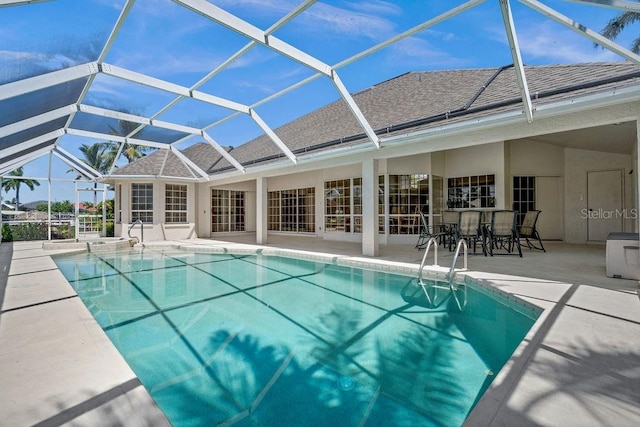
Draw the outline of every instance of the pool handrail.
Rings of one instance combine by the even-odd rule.
[[[437,261],[438,255],[438,243],[435,237],[431,237],[428,241],[424,253],[419,269],[418,274],[418,280],[420,285],[424,286],[422,281],[423,271],[428,254],[432,244],[434,244],[434,259],[433,266],[438,265]]]
[[[128,229],[128,237],[131,238],[135,238],[131,236],[131,231],[134,227],[135,225],[140,224],[141,228],[141,236],[138,243],[142,243],[144,239],[144,225],[141,219],[138,219],[131,224]],[[137,238],[137,236],[134,237]]]
[[[461,247],[463,247],[463,269],[467,270],[467,255],[468,247],[465,239],[461,238],[456,245],[456,249],[454,255],[452,264],[448,274],[449,289],[454,298],[459,309],[462,310],[463,308],[455,292],[454,285],[455,268]],[[465,299],[465,306],[466,304],[466,297]]]

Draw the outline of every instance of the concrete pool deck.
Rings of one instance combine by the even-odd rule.
[[[546,243],[547,253],[525,250],[524,257],[469,255],[468,275],[543,308],[543,314],[509,363],[498,375],[465,424],[471,426],[507,425],[530,426],[640,426],[640,302],[637,281],[606,278],[604,246]],[[17,242],[0,244],[0,420],[0,424],[13,425],[169,425],[163,415],[52,261],[50,255],[68,250],[44,250],[41,242]],[[374,259],[361,257],[359,243],[331,242],[315,238],[270,235],[267,247],[334,254],[358,261],[383,261],[389,264],[416,268],[423,256],[410,245],[380,245],[380,256]],[[156,243],[254,250],[255,235],[226,236],[225,241],[204,239]],[[451,253],[440,249],[439,266],[448,267],[452,261]]]

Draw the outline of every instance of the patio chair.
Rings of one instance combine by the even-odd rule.
[[[442,228],[436,228],[428,225],[428,221],[426,216],[421,210],[419,212],[421,223],[420,233],[415,248],[419,250],[426,248],[429,240],[432,237],[436,238],[436,239],[439,244],[443,242],[443,238],[446,232],[440,230]]]
[[[432,236],[430,230],[430,228],[424,215],[422,212],[419,212],[421,221],[420,234],[419,232],[418,240],[415,247],[416,249],[420,250],[425,248],[429,240]]]
[[[476,246],[478,242],[480,242],[484,256],[488,255],[486,250],[484,233],[481,225],[482,215],[482,211],[461,211],[459,215],[459,220],[456,233],[456,240],[465,239],[469,248],[473,244],[474,255],[476,252]]]
[[[492,212],[490,225],[487,229],[487,233],[488,241],[487,245],[490,256],[494,256],[494,250],[505,249],[507,254],[515,254],[515,248],[518,250],[517,254],[522,257],[520,241],[516,224],[517,212],[510,210],[500,210]]]
[[[455,245],[456,236],[460,213],[459,211],[445,210],[447,211],[442,211],[441,216],[440,232],[442,233],[441,241],[444,246],[448,246],[449,250],[451,251]]]
[[[521,226],[518,228],[519,239],[525,239],[527,247],[530,249],[542,250],[542,251],[546,252],[536,227],[537,221],[541,211],[537,210],[530,210],[526,212],[526,213]],[[533,241],[537,241],[538,247]]]

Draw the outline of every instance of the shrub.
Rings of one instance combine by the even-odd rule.
[[[114,228],[115,226],[114,221],[107,221],[106,224],[106,232],[105,237],[114,237]]]
[[[48,236],[48,223],[21,223],[19,224],[3,224],[3,242],[4,240],[4,226],[8,226],[8,231],[13,241],[47,240]]]
[[[1,230],[2,236],[2,242],[12,242],[13,240],[11,229],[8,224],[4,223],[2,226],[2,232]]]

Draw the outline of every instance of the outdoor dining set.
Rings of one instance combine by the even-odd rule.
[[[457,211],[449,210],[442,211],[439,224],[429,225],[427,217],[421,212],[421,229],[415,249],[424,249],[431,238],[435,238],[439,245],[447,248],[451,251],[460,239],[464,239],[469,248],[473,248],[473,254],[480,247],[485,256],[489,255],[512,254],[522,256],[522,246],[532,249],[546,251],[543,245],[536,226],[541,210],[530,210],[525,213],[521,224],[518,224],[518,211],[512,210],[496,210],[490,211],[468,210]]]

